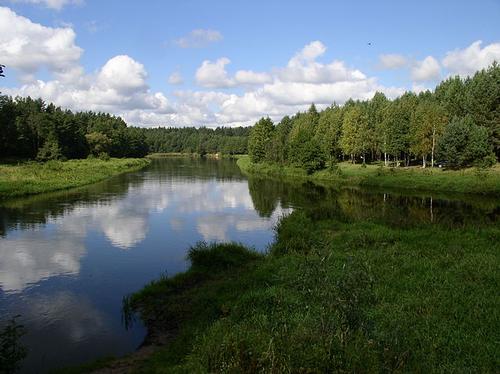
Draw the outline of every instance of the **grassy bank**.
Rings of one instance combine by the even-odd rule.
[[[81,186],[97,182],[118,174],[131,171],[138,170],[148,165],[150,161],[145,159],[111,159],[106,161],[98,159],[85,159],[81,160],[71,160],[63,162],[59,161],[50,161],[46,163],[24,162],[16,165],[12,164],[0,165],[0,200],[9,198],[67,189]]]
[[[236,244],[198,245],[190,250],[191,269],[172,278],[164,278],[152,283],[125,301],[125,316],[137,311],[148,327],[150,342],[168,343],[153,353],[133,362],[132,371],[148,373],[179,372],[382,372],[495,372],[498,368],[498,332],[500,328],[500,309],[498,305],[500,230],[497,226],[458,228],[431,226],[390,227],[373,221],[351,221],[346,218],[325,216],[324,210],[294,213],[279,223],[276,232],[276,240],[268,254],[262,255]]]
[[[470,168],[456,171],[415,167],[405,168],[391,168],[373,165],[354,165],[346,162],[337,164],[337,168],[324,170],[308,175],[303,169],[266,163],[258,164],[252,163],[247,155],[238,159],[237,164],[243,172],[251,174],[270,177],[304,179],[337,185],[360,186],[367,186],[383,188],[393,188],[426,191],[466,193],[500,195],[500,163],[489,169]]]
[[[153,159],[158,158],[179,157],[184,158],[197,158],[201,157],[200,154],[196,153],[190,153],[174,152],[170,152],[168,153],[152,153],[147,155],[146,157],[149,158]]]
[[[202,158],[216,159],[227,158],[236,159],[240,157],[246,157],[242,155],[235,155],[219,153],[206,153],[202,155],[198,153],[191,153],[173,152],[168,153],[152,153],[145,157],[153,159],[174,157],[187,158]]]

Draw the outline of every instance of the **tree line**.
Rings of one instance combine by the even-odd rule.
[[[406,166],[419,164],[424,167],[438,163],[455,169],[473,165],[493,165],[500,157],[500,66],[496,62],[488,68],[477,72],[474,76],[463,79],[458,76],[448,78],[440,83],[433,92],[427,91],[418,94],[407,92],[392,101],[378,91],[371,100],[359,101],[349,100],[342,106],[334,104],[319,112],[313,103],[307,112],[300,112],[291,117],[286,116],[276,125],[268,118],[262,118],[253,127],[249,137],[248,150],[253,162],[269,162],[294,165],[305,169],[309,173],[325,168],[327,164],[334,165],[337,161],[348,160],[354,163],[382,162],[386,165]]]
[[[65,159],[85,158],[89,156],[102,157],[142,157],[151,152],[184,152],[204,154],[221,152],[227,154],[240,154],[247,153],[247,144],[250,128],[218,128],[214,129],[204,128],[159,128],[147,129],[128,126],[122,118],[103,113],[96,113],[91,111],[74,113],[51,104],[46,103],[41,99],[24,98],[18,97],[14,98],[0,95],[0,158],[12,158],[35,159],[41,161]]]
[[[142,157],[148,153],[148,146],[146,142],[144,133],[138,128],[128,127],[122,118],[103,113],[87,112],[74,113],[51,104],[47,104],[41,99],[0,96],[0,157],[7,158],[18,158],[35,159],[42,161],[57,159],[66,159],[85,158],[91,155],[98,157]]]
[[[159,128],[143,129],[150,152],[163,153],[177,152],[190,153],[196,153],[203,155],[208,153],[239,154],[247,154],[247,148],[248,138],[250,131],[250,127],[239,127],[235,128],[219,127],[214,129],[206,128],[182,127],[184,128]]]

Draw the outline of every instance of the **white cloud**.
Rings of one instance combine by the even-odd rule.
[[[415,62],[415,63],[411,70],[411,76],[413,80],[418,82],[425,81],[429,81],[438,80],[440,77],[440,70],[441,70],[439,62],[435,58],[431,56],[427,56],[424,60]]]
[[[396,69],[404,67],[408,65],[408,60],[405,56],[398,54],[383,54],[379,56],[379,64],[381,68],[386,69]]]
[[[211,43],[217,42],[222,40],[223,38],[222,34],[218,31],[209,29],[195,29],[188,34],[174,41],[176,45],[182,48],[199,48],[208,46]]]
[[[327,64],[317,62],[316,59],[321,56],[326,52],[326,48],[320,41],[314,41],[305,46],[303,49],[290,59],[286,67],[282,69],[278,69],[278,77],[283,81],[289,82],[310,83],[316,83],[320,84],[356,80],[363,80],[367,77],[358,70],[347,68],[343,62],[335,60]]]
[[[18,15],[6,7],[0,7],[0,55],[4,64],[11,68],[17,69],[28,81],[41,68],[45,68],[54,73],[66,77],[69,71],[76,69],[83,50],[75,44],[76,33],[70,28],[51,28],[37,24],[26,18]]]
[[[172,85],[179,85],[183,83],[184,81],[182,76],[180,72],[176,71],[171,74],[168,79],[168,83]]]
[[[45,6],[45,7],[57,10],[61,10],[64,6],[72,4],[81,5],[85,1],[81,0],[11,0],[11,2],[16,3],[25,3],[41,5]]]
[[[246,85],[259,85],[267,83],[271,81],[272,79],[271,75],[267,73],[254,72],[249,70],[241,70],[236,72],[234,79],[237,84]]]
[[[307,45],[300,51],[290,60],[289,65],[301,65],[305,62],[310,62],[314,60],[322,55],[326,52],[326,46],[319,41],[313,41]]]
[[[234,77],[230,77],[225,67],[232,62],[226,57],[221,57],[214,62],[207,60],[203,61],[201,65],[197,70],[195,76],[197,84],[203,87],[210,88],[227,88],[239,86],[261,85],[270,82],[272,79],[271,75],[267,73],[261,73],[248,70],[240,70],[235,73]]]
[[[493,43],[481,48],[482,41],[479,40],[472,43],[469,47],[462,49],[456,49],[447,53],[445,57],[442,61],[443,66],[448,69],[449,72],[453,74],[458,74],[462,76],[472,75],[477,71],[487,67],[495,61],[500,61],[500,43]]]
[[[137,62],[130,57],[125,55],[120,55],[112,58],[102,67],[97,79],[98,84],[105,90],[110,89],[116,90],[116,92],[129,94],[139,91],[144,91],[148,88],[146,82],[147,74],[143,65]]]
[[[230,87],[234,85],[234,81],[228,77],[228,74],[225,68],[225,66],[231,62],[228,58],[224,57],[218,59],[214,62],[207,60],[203,61],[201,66],[197,70],[195,75],[196,81],[200,86],[211,88],[225,88]]]
[[[145,118],[150,111],[162,117],[175,111],[163,92],[151,92],[147,83],[147,72],[143,65],[129,56],[125,55],[116,56],[107,61],[100,69],[93,73],[86,73],[80,64],[82,49],[75,44],[75,32],[70,28],[51,28],[35,23],[24,17],[19,16],[6,7],[0,7],[0,55],[4,64],[9,68],[18,72],[21,80],[24,84],[16,88],[1,88],[4,94],[38,97],[63,107],[75,110],[89,110],[110,112],[114,114],[132,117],[133,111],[142,111]],[[52,80],[36,80],[36,74],[42,67],[52,75]]]

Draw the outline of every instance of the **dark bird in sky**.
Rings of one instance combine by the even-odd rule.
[[[5,77],[5,75],[3,73],[3,68],[5,68],[5,65],[0,64],[0,75],[1,77]]]
[[[366,43],[370,46],[373,44],[370,42]]]

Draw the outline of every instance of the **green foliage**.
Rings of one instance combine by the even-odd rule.
[[[106,135],[100,132],[92,132],[85,136],[90,149],[90,153],[95,156],[99,156],[99,155],[104,153],[108,153],[111,147],[112,142]]]
[[[321,151],[318,144],[314,139],[310,139],[300,145],[299,149],[299,153],[298,160],[299,164],[308,174],[312,174],[316,171],[321,170],[325,168],[325,155]]]
[[[202,127],[200,128],[188,127],[182,128],[165,128],[135,129],[144,134],[146,143],[151,153],[196,153],[202,156],[208,153],[212,154],[221,152],[228,155],[240,154],[244,154],[248,152],[247,146],[250,127],[244,127],[230,128],[220,127],[213,129]]]
[[[27,356],[27,349],[21,344],[20,340],[23,335],[25,335],[25,327],[17,322],[16,317],[7,322],[7,323],[0,331],[0,373],[4,373],[7,374],[16,372],[20,367],[21,361]]]
[[[32,162],[21,163],[16,165],[0,165],[0,201],[4,199],[21,196],[66,189],[77,187],[97,182],[118,174],[126,172],[140,169],[148,165],[150,161],[146,159],[111,159],[106,155],[103,160],[97,158],[81,160],[71,160],[63,162],[58,160],[51,160],[43,164]]]
[[[282,217],[275,228],[275,241],[271,249],[271,253],[274,255],[283,255],[293,253],[307,254],[311,252],[313,248],[316,239],[313,234],[313,221],[302,211],[297,211],[287,217]]]
[[[497,351],[498,310],[497,306],[498,278],[495,273],[499,250],[498,227],[489,226],[479,229],[460,225],[456,228],[422,225],[400,227],[361,219],[314,218],[303,211],[296,211],[280,222],[276,239],[270,254],[246,261],[242,247],[234,251],[234,262],[228,258],[234,249],[231,245],[218,249],[216,245],[201,248],[200,267],[192,266],[186,273],[152,283],[130,298],[130,304],[153,333],[175,332],[175,338],[133,369],[139,372],[243,372],[302,372],[307,373],[342,372],[494,372],[498,366]],[[347,200],[341,209],[351,209]],[[218,267],[219,261],[230,265]],[[301,240],[307,231],[307,241]]]
[[[187,257],[191,264],[192,271],[219,272],[240,267],[261,257],[257,252],[248,249],[242,245],[234,243],[214,243],[208,244],[204,242],[200,242],[189,249]]]
[[[369,150],[370,145],[368,140],[370,136],[368,128],[369,125],[368,118],[361,107],[356,105],[346,110],[343,122],[343,135],[341,141],[341,146],[344,154],[351,155],[353,162],[357,156],[366,154]]]
[[[95,155],[105,151],[113,157],[142,157],[148,153],[148,148],[143,131],[133,128],[129,128],[121,118],[102,113],[86,112],[74,113],[46,103],[40,99],[0,96],[0,157],[17,157],[41,160],[86,158],[90,152]]]
[[[62,152],[57,140],[53,139],[47,139],[44,144],[39,150],[37,156],[37,160],[42,161],[54,160],[61,159],[62,157]]]
[[[309,175],[301,168],[268,163],[257,164],[251,163],[249,157],[243,157],[236,161],[241,170],[253,177],[267,177],[291,180],[309,180],[334,187],[349,186],[366,186],[390,189],[416,190],[434,192],[442,191],[449,192],[500,195],[500,163],[496,164],[488,175],[488,178],[478,179],[472,169],[458,170],[447,170],[443,168],[425,169],[413,167],[409,168],[401,168],[385,167],[381,164],[365,164],[366,167],[345,162],[329,164],[334,170],[322,170]],[[262,201],[262,196],[256,200],[256,208],[266,207],[266,215],[270,216],[277,202],[266,197],[265,205]],[[496,162],[496,158],[491,155],[475,163],[481,167],[485,165],[490,166],[492,162]],[[252,195],[252,186],[250,182],[250,191]],[[256,192],[256,196],[263,195]]]
[[[273,123],[269,117],[260,120],[255,124],[250,133],[248,143],[248,151],[252,161],[258,163],[264,161],[267,155],[272,144],[271,143],[274,131],[274,127]]]
[[[446,114],[443,108],[438,104],[428,100],[420,102],[412,116],[410,126],[410,149],[414,155],[419,156],[424,158],[424,167],[426,162],[425,159],[430,155],[434,161],[434,157],[437,143],[445,128],[448,121]]]
[[[491,160],[492,153],[488,141],[488,133],[487,129],[475,125],[471,117],[469,116],[462,118],[455,117],[447,127],[439,143],[439,153],[442,159],[447,160],[451,168],[458,168],[470,165],[474,163]]]
[[[327,160],[331,160],[333,161],[338,159],[342,153],[340,141],[342,134],[343,116],[343,112],[338,106],[332,105],[321,112],[318,125],[316,131],[315,138]]]
[[[109,161],[110,159],[110,158],[109,154],[105,152],[102,152],[98,154],[98,158],[103,161]]]
[[[465,167],[472,164],[492,165],[492,149],[496,158],[500,158],[500,66],[495,63],[487,69],[478,72],[471,78],[453,77],[439,84],[434,93],[427,91],[416,94],[408,92],[391,101],[382,93],[376,92],[372,99],[363,101],[348,100],[342,107],[334,104],[319,112],[314,104],[305,112],[299,112],[292,117],[285,117],[275,128],[268,119],[265,132],[262,120],[255,126],[249,152],[253,162],[261,163],[277,163],[281,167],[300,168],[308,174],[312,174],[325,168],[326,162],[350,159],[353,164],[361,160],[364,164],[384,161],[385,166],[411,166],[421,163],[425,168],[429,160],[433,167],[439,143],[447,150],[454,147],[452,139],[441,141],[442,134],[455,132],[449,118],[463,119],[470,117],[476,126],[470,132],[467,149],[462,151],[464,159],[460,161],[447,159],[448,151],[440,153],[441,163],[448,161],[455,167]],[[272,172],[270,165],[266,164],[265,168]],[[450,149],[450,157],[456,157]]]

